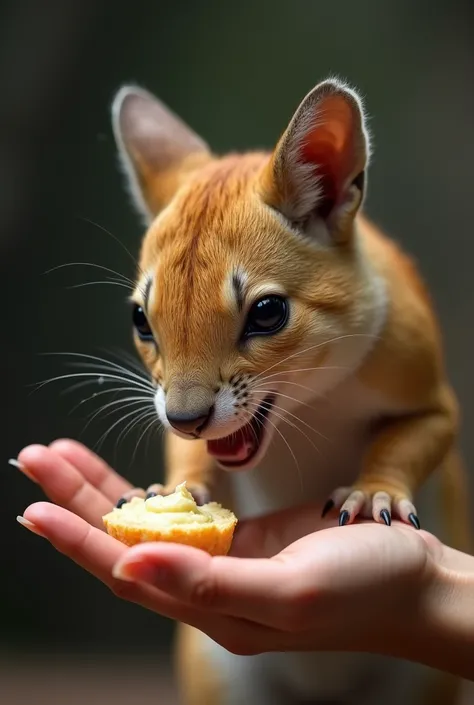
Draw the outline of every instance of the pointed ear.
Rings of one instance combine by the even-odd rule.
[[[316,86],[303,100],[276,147],[262,180],[262,196],[265,202],[283,214],[293,225],[311,235],[331,241],[343,242],[350,238],[353,220],[362,203],[364,193],[365,175],[369,157],[369,140],[361,100],[354,91],[338,80],[330,79]]]
[[[112,125],[121,163],[134,204],[137,209],[148,223],[170,201],[186,174],[211,157],[208,145],[178,117],[160,101],[144,89],[131,86],[123,86],[117,93],[112,104]]]

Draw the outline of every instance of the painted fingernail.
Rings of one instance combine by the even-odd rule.
[[[116,508],[121,508],[125,503],[126,505],[127,501],[125,498],[120,498],[116,504]]]
[[[382,509],[380,512],[380,517],[384,522],[387,526],[391,526],[391,517],[390,512],[386,509]]]
[[[25,518],[21,516],[17,516],[16,519],[18,523],[26,528],[33,533],[37,534],[39,536],[46,538],[43,532],[33,523]]]
[[[32,481],[36,483],[38,483],[37,479],[36,479],[26,467],[16,459],[9,459],[7,463],[18,469],[24,474]]]
[[[325,504],[322,511],[321,516],[321,518],[323,518],[334,508],[335,504],[333,500],[329,499]]]
[[[413,513],[410,513],[408,517],[408,518],[410,522],[417,530],[421,530],[421,527],[419,519],[417,515]]]
[[[349,520],[350,516],[348,511],[346,510],[345,510],[340,513],[339,520],[339,526],[343,526],[346,525]]]
[[[152,491],[147,493],[145,499],[149,499],[153,497],[157,496],[157,493]]]

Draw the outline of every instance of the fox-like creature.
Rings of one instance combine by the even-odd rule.
[[[341,529],[362,514],[390,527],[393,516],[419,529],[420,521],[458,548],[467,549],[469,538],[464,472],[457,450],[458,405],[445,371],[442,340],[434,309],[418,271],[406,254],[362,213],[371,147],[361,97],[342,81],[331,78],[319,84],[303,99],[273,151],[218,155],[163,103],[142,88],[125,86],[116,95],[112,109],[113,129],[131,195],[146,224],[133,300],[134,340],[156,387],[155,405],[166,435],[166,483],[151,489],[167,493],[184,480],[200,502],[211,498],[232,507],[239,518],[259,515],[310,500],[326,503],[325,510],[339,512]],[[360,654],[268,654],[246,657],[231,653],[190,627],[180,624],[176,653],[184,705],[296,705],[302,703],[341,705],[459,705],[460,683],[402,661]]]

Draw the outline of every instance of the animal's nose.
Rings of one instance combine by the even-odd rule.
[[[192,413],[183,413],[179,414],[175,413],[167,413],[167,418],[171,426],[180,432],[192,435],[198,435],[202,432],[209,421],[213,411],[213,406],[205,409],[201,409]]]

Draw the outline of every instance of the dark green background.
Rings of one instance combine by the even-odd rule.
[[[28,384],[67,371],[61,359],[38,356],[40,352],[74,351],[100,354],[101,348],[131,349],[129,311],[122,288],[101,286],[67,289],[69,285],[102,277],[85,267],[66,269],[44,276],[45,269],[71,261],[91,261],[133,276],[133,262],[113,239],[83,220],[88,218],[107,228],[135,253],[143,231],[122,189],[109,122],[109,102],[122,82],[135,81],[155,92],[219,150],[271,147],[304,94],[329,73],[338,73],[360,88],[365,96],[376,150],[369,178],[368,212],[416,256],[434,295],[446,336],[446,348],[451,376],[464,408],[463,446],[470,464],[474,459],[473,346],[473,254],[474,77],[471,9],[460,1],[373,0],[366,2],[301,0],[174,2],[14,1],[0,6],[0,234],[3,314],[1,318],[2,391],[0,547],[0,647],[4,649],[113,652],[124,648],[120,635],[128,633],[127,648],[167,649],[172,625],[158,617],[112,597],[102,585],[17,525],[14,516],[43,495],[38,489],[6,463],[25,445],[67,435],[95,445],[107,423],[93,423],[82,437],[83,412],[69,413],[82,394],[59,395],[64,386],[53,385],[31,396]],[[132,465],[136,434],[116,452],[114,434],[102,448],[102,455],[137,484],[151,482],[162,471],[157,434],[146,456],[143,443]]]

